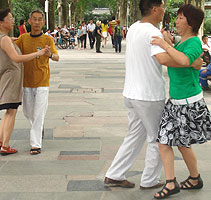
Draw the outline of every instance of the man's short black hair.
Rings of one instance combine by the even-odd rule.
[[[4,8],[6,9],[1,9],[0,12],[0,21],[4,21],[4,19],[10,12],[11,14],[11,10],[8,8]]]
[[[43,11],[39,9],[37,9],[33,10],[29,15],[29,18],[31,18],[34,13],[40,13],[42,15],[43,19],[45,19],[45,15]]]
[[[205,39],[203,38],[208,38],[208,35],[203,35],[202,38],[203,41]]]
[[[139,6],[142,16],[146,16],[150,14],[150,12],[154,5],[155,6],[159,6],[164,2],[161,0],[140,0],[140,2]]]

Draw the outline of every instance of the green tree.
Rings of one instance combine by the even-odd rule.
[[[42,10],[43,10],[43,6],[37,1],[27,0],[12,0],[12,11],[13,15],[15,18],[14,35],[17,36],[19,35],[19,31],[18,28],[20,20],[23,19],[27,22],[28,18],[29,18],[29,13],[33,10],[38,8]],[[27,23],[26,22],[26,27],[29,32],[30,30],[30,25]]]
[[[164,16],[163,25],[166,22],[168,22],[170,26],[175,26],[176,19],[177,15],[177,12],[178,8],[184,4],[184,1],[182,0],[166,0],[166,11]]]

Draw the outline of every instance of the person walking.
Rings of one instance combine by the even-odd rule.
[[[83,49],[83,32],[81,24],[80,26],[79,24],[79,28],[77,32],[77,36],[78,50]]]
[[[98,21],[96,23],[95,33],[96,37],[96,53],[102,53],[102,51],[100,51],[101,41],[102,36],[103,38],[101,31],[101,23],[102,22]]]
[[[140,8],[142,16],[141,21],[138,21],[131,26],[128,31],[126,41],[126,74],[123,94],[125,104],[128,110],[128,132],[114,159],[105,176],[104,184],[108,186],[112,186],[130,188],[135,187],[135,184],[127,180],[126,179],[125,174],[130,168],[135,161],[147,138],[147,147],[145,161],[145,165],[141,179],[140,188],[143,189],[148,189],[157,188],[163,186],[164,182],[160,181],[160,176],[162,165],[160,154],[157,142],[156,143],[158,129],[165,103],[165,82],[162,73],[162,65],[170,65],[173,67],[182,67],[176,61],[168,60],[169,59],[163,60],[162,57],[167,54],[165,50],[157,45],[151,45],[152,37],[154,35],[162,37],[162,35],[157,26],[163,19],[165,8],[162,0],[140,0]],[[201,65],[203,61],[194,64]]]
[[[83,39],[83,44],[84,42],[83,46],[85,50],[86,49],[87,37],[87,25],[84,20],[83,22],[82,20],[82,25],[83,37],[82,35]]]
[[[95,23],[94,25],[93,20],[90,20],[90,22],[87,27],[88,35],[89,39],[90,47],[92,50],[94,48],[95,38],[94,33],[93,35],[95,28]]]
[[[103,22],[101,26],[102,26],[102,37],[103,35],[102,42],[102,46],[103,48],[106,47],[108,32],[108,24],[106,19],[104,20],[103,21]]]
[[[120,20],[116,20],[117,25],[114,27],[113,37],[115,46],[115,50],[116,54],[117,52],[121,53],[121,45],[123,34],[123,28],[124,27],[120,26]]]
[[[112,42],[113,48],[115,48],[115,44],[113,35],[114,29],[115,25],[116,27],[116,22],[115,17],[112,17],[112,19],[109,23],[109,28],[110,26],[111,30],[110,32],[109,30]]]
[[[24,72],[23,95],[23,111],[25,116],[29,121],[31,126],[30,135],[30,140],[31,148],[30,153],[32,155],[41,153],[42,143],[42,133],[45,115],[47,110],[48,105],[49,83],[50,76],[49,59],[55,61],[59,61],[59,56],[56,49],[53,38],[50,37],[42,33],[42,28],[45,24],[44,13],[40,10],[34,10],[30,13],[28,22],[31,26],[31,32],[26,34],[21,35],[15,43],[16,43],[24,55],[35,51],[39,51],[42,49],[47,48],[47,55],[42,57],[37,57],[31,61],[24,63]]]
[[[0,10],[0,110],[7,110],[1,120],[0,129],[0,151],[1,155],[5,155],[17,153],[17,150],[9,146],[10,137],[14,128],[15,120],[16,115],[18,107],[22,104],[22,95],[23,73],[23,69],[22,62],[26,62],[32,59],[36,58],[36,56],[41,56],[45,54],[47,50],[43,49],[38,52],[36,51],[30,54],[26,55],[21,55],[20,49],[14,44],[12,40],[7,34],[13,29],[14,25],[14,19],[9,8]]]
[[[197,165],[197,158],[195,153],[192,148],[192,144],[201,144],[211,139],[211,116],[209,111],[203,98],[203,93],[199,83],[199,70],[193,69],[192,67],[176,68],[168,67],[168,73],[170,80],[169,99],[165,106],[159,128],[157,141],[159,146],[161,156],[165,171],[166,183],[162,190],[154,194],[154,198],[159,199],[163,199],[169,196],[177,193],[181,190],[188,190],[201,189],[203,186],[203,182],[200,176]],[[203,51],[201,42],[197,35],[204,18],[204,13],[201,9],[190,4],[184,4],[177,12],[176,28],[182,40],[173,47],[171,43],[157,37],[153,37],[152,44],[161,46],[168,53],[162,56],[163,60],[169,59],[178,63],[182,63],[187,66],[189,66],[200,56]],[[180,183],[180,186],[176,179],[174,169],[174,154],[172,146],[177,146],[182,155],[189,172],[188,178]]]

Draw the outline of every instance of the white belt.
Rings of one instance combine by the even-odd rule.
[[[185,105],[193,103],[198,101],[202,99],[203,97],[203,93],[201,92],[200,94],[184,99],[178,99],[180,100],[174,99],[170,99],[172,103],[172,104],[177,105]]]

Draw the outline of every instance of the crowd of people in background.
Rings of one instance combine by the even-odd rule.
[[[68,48],[74,49],[76,46],[78,50],[83,50],[87,48],[88,39],[89,41],[90,49],[96,48],[96,53],[102,53],[101,48],[106,48],[109,37],[112,43],[113,48],[114,48],[116,53],[121,53],[121,45],[122,39],[126,39],[127,30],[127,26],[120,26],[120,20],[113,18],[109,21],[105,18],[102,22],[98,20],[98,21],[94,22],[91,18],[88,22],[83,21],[76,24],[72,24],[72,26],[56,27],[54,31],[47,29],[45,33],[47,35],[54,38],[55,43],[60,49],[60,47],[64,49]],[[20,35],[27,32],[25,25],[25,21],[21,19],[19,28],[20,32]]]

